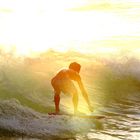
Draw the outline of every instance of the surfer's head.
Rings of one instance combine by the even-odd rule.
[[[72,62],[71,64],[70,62],[69,69],[71,69],[79,73],[81,68],[81,65],[76,62]]]

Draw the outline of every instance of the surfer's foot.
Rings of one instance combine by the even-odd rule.
[[[47,113],[50,115],[60,115],[60,112],[53,112],[51,113]]]

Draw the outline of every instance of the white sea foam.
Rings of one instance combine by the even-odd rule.
[[[89,130],[91,126],[91,124],[90,120],[87,120],[83,118],[72,117],[63,115],[59,116],[54,116],[46,115],[36,112],[33,110],[27,107],[22,106],[17,99],[11,99],[9,100],[0,101],[0,128],[8,130],[12,132],[13,131],[17,133],[21,133],[29,136],[38,137],[57,137],[64,138],[72,136],[74,134],[84,132]]]

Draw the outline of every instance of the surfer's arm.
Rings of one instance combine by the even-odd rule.
[[[92,107],[90,103],[89,98],[87,92],[84,87],[83,82],[82,84],[81,78],[79,81],[78,79],[78,84],[84,98],[88,105],[89,110],[92,111],[93,111]]]

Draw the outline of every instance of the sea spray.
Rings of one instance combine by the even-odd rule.
[[[88,120],[76,117],[72,117],[64,115],[56,116],[51,116],[39,113],[27,107],[21,105],[18,100],[14,99],[9,99],[11,100],[1,100],[0,103],[0,129],[2,129],[13,132],[20,135],[21,134],[26,136],[42,138],[43,137],[49,138],[51,137],[64,138],[68,138],[74,136],[74,134],[79,133],[85,132],[89,130],[93,124]]]

